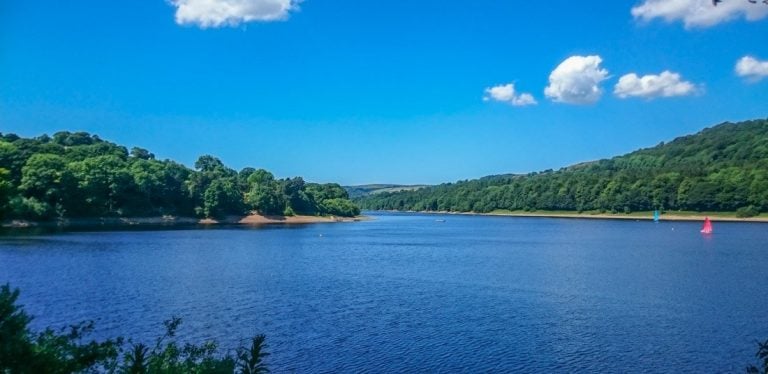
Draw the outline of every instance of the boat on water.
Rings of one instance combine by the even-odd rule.
[[[705,217],[705,220],[701,230],[700,231],[701,233],[706,234],[711,234],[713,231],[712,223],[708,217]]]
[[[445,219],[436,219],[435,222],[445,222]]]

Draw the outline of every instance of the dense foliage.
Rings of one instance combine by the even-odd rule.
[[[200,345],[188,343],[182,345],[176,341],[176,333],[182,319],[174,318],[165,322],[166,332],[151,348],[145,344],[119,338],[102,341],[87,341],[86,336],[93,330],[93,324],[89,322],[71,326],[59,332],[49,329],[39,333],[32,332],[27,325],[32,319],[17,303],[19,291],[11,289],[9,285],[0,286],[0,373],[45,373],[58,374],[91,372],[122,373],[238,373],[248,374],[269,372],[263,359],[270,354],[265,352],[264,335],[252,337],[250,346],[238,348],[235,355],[219,353],[215,342],[208,341]]]
[[[366,195],[387,192],[397,192],[409,190],[415,190],[429,186],[425,185],[408,185],[386,184],[370,184],[366,185],[344,186],[352,200]]]
[[[678,138],[671,142],[610,159],[576,165],[556,171],[547,171],[525,175],[502,175],[395,193],[382,193],[365,196],[356,200],[364,209],[387,210],[486,212],[497,210],[547,210],[624,212],[653,210],[736,211],[744,217],[768,211],[768,120],[755,120],[736,124],[726,123],[704,130],[697,134]]]
[[[116,216],[120,217],[169,215],[211,217],[230,215],[241,215],[251,211],[274,215],[295,214],[354,216],[359,214],[359,209],[349,201],[347,193],[337,184],[319,184],[307,183],[300,177],[279,180],[266,170],[246,168],[238,172],[225,166],[219,159],[207,155],[199,158],[193,170],[170,160],[156,160],[154,155],[145,149],[135,148],[131,150],[83,132],[59,132],[50,137],[46,135],[30,139],[22,138],[13,134],[0,135],[0,219],[18,218],[40,220],[63,218]]]

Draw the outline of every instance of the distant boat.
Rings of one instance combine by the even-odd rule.
[[[657,210],[655,210],[653,216],[653,221],[655,222],[659,222],[660,218],[660,212]]]
[[[436,219],[435,222],[445,222],[445,219]]]
[[[712,224],[709,218],[705,216],[705,220],[702,228],[700,231],[701,233],[706,234],[711,234],[713,230]]]

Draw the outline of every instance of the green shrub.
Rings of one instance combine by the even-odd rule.
[[[320,205],[320,213],[325,214],[334,215],[346,217],[352,217],[360,214],[360,209],[357,205],[346,199],[336,198],[332,199],[324,200]]]
[[[269,354],[265,352],[264,334],[253,337],[249,348],[241,347],[237,349],[237,355],[233,356],[228,353],[220,354],[216,341],[207,341],[199,345],[188,343],[180,345],[175,338],[182,319],[176,317],[164,322],[166,333],[155,341],[154,348],[128,340],[129,349],[125,349],[124,338],[119,338],[98,342],[94,340],[86,341],[86,336],[93,331],[93,322],[87,322],[65,328],[58,332],[48,328],[41,333],[33,333],[28,326],[32,318],[16,303],[19,295],[18,289],[12,290],[8,284],[0,287],[0,373],[45,373],[62,374],[88,372],[131,373],[262,373],[269,372],[263,360]]]
[[[737,209],[736,214],[737,217],[741,218],[745,218],[754,217],[760,214],[760,213],[759,209],[754,206],[750,205],[751,206],[744,207]]]

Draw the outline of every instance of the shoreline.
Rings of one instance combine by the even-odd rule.
[[[627,214],[621,213],[612,214],[610,213],[592,213],[588,212],[580,213],[536,211],[532,212],[504,211],[484,213],[470,212],[426,211],[390,211],[393,212],[402,212],[411,213],[457,215],[482,216],[518,217],[535,218],[558,218],[581,219],[633,220],[653,220],[653,212],[639,212]],[[768,217],[759,217],[739,218],[728,214],[736,214],[732,212],[694,213],[686,212],[678,213],[670,212],[661,214],[660,221],[702,221],[708,216],[712,221],[727,222],[735,222],[768,223]]]
[[[144,217],[110,217],[65,219],[50,221],[13,220],[2,222],[1,227],[7,229],[42,228],[49,228],[53,227],[62,228],[102,226],[107,227],[159,227],[166,226],[170,227],[197,226],[203,227],[207,226],[226,225],[258,226],[265,225],[331,223],[356,222],[371,219],[365,216],[346,217],[334,216],[309,216],[305,215],[285,216],[252,214],[244,216],[229,216],[221,219],[168,216]]]

